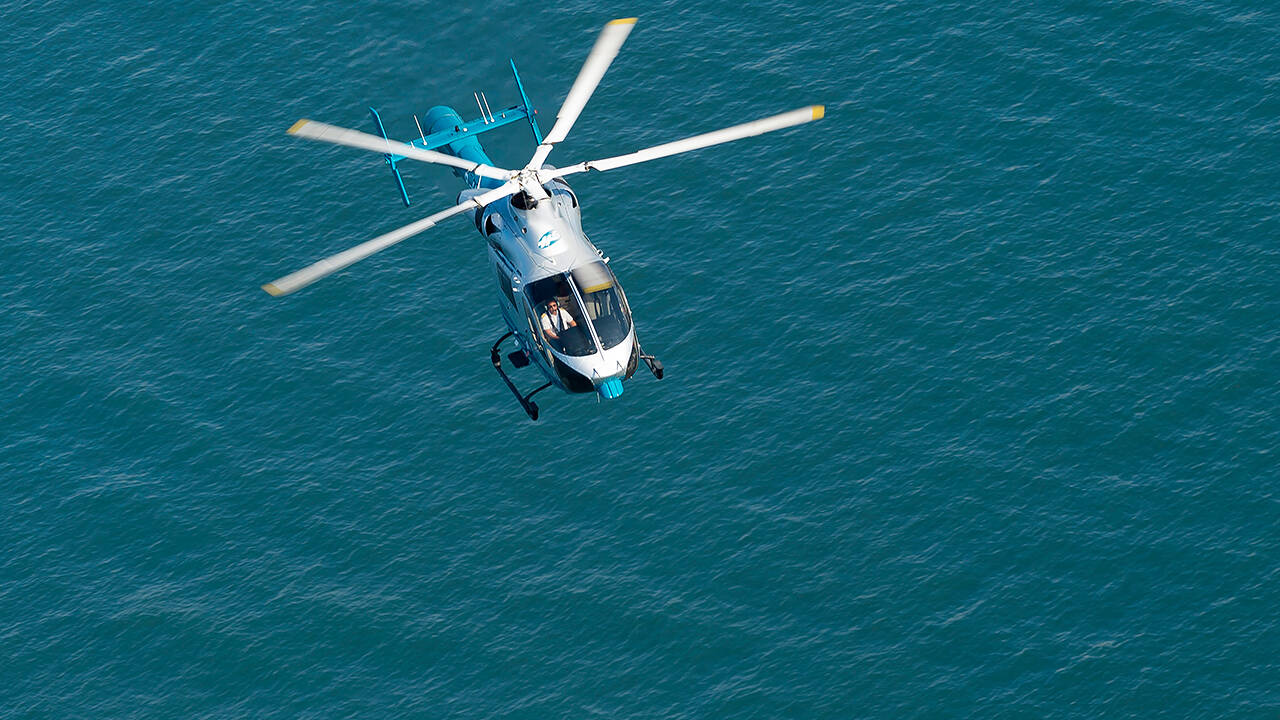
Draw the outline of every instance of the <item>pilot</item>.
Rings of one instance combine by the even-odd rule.
[[[563,309],[559,308],[557,300],[552,299],[547,302],[546,312],[541,315],[540,322],[545,334],[550,338],[559,342],[561,333],[565,328],[576,327],[576,321]]]

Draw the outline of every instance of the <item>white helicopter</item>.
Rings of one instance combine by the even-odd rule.
[[[287,131],[293,135],[382,153],[400,188],[404,204],[409,203],[396,163],[405,158],[450,166],[467,184],[454,206],[322,260],[263,286],[273,297],[288,294],[427,229],[452,215],[473,212],[476,227],[487,240],[489,258],[500,292],[500,308],[509,331],[491,346],[491,362],[531,419],[539,418],[533,395],[553,385],[571,393],[596,393],[603,399],[617,398],[642,359],[657,379],[663,378],[663,364],[641,350],[626,298],[603,253],[590,242],[582,229],[578,199],[562,178],[590,170],[605,171],[797,125],[823,117],[824,106],[815,105],[627,154],[558,168],[544,164],[555,145],[564,140],[637,21],[635,17],[612,20],[603,28],[559,111],[551,131],[543,138],[513,62],[512,67],[523,104],[492,112],[484,95],[475,95],[482,117],[469,123],[450,107],[436,106],[427,113],[428,132],[418,123],[420,138],[407,143],[389,140],[376,111],[370,110],[382,137],[303,119]],[[527,117],[539,146],[526,166],[517,171],[495,168],[474,136]],[[507,356],[516,367],[536,364],[548,381],[524,395],[502,369],[499,348],[513,334],[520,349]]]

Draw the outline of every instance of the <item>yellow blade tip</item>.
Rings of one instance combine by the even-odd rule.
[[[300,130],[302,126],[310,122],[308,119],[301,119],[288,129],[288,134],[294,134]]]
[[[812,108],[812,118],[814,120],[823,118],[825,113],[825,105],[813,105]]]
[[[261,285],[262,289],[274,297],[278,297],[283,295],[285,293],[272,283],[267,283],[269,284]]]
[[[635,24],[638,18],[634,17],[629,18],[621,18],[610,21],[608,24],[609,25]]]

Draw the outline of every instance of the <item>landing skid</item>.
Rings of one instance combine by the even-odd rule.
[[[536,404],[530,400],[537,393],[551,386],[552,382],[548,382],[523,396],[502,368],[501,357],[499,349],[502,343],[514,334],[509,331],[491,346],[491,361],[493,366],[530,418],[534,421],[538,420],[539,410]],[[529,364],[526,357],[524,365],[517,364],[515,356],[511,361],[519,367]]]

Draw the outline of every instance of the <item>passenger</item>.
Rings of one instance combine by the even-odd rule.
[[[576,321],[563,309],[559,308],[557,300],[553,299],[548,301],[546,308],[547,312],[542,314],[540,320],[542,328],[547,337],[561,344],[560,334],[564,329],[576,327]]]

